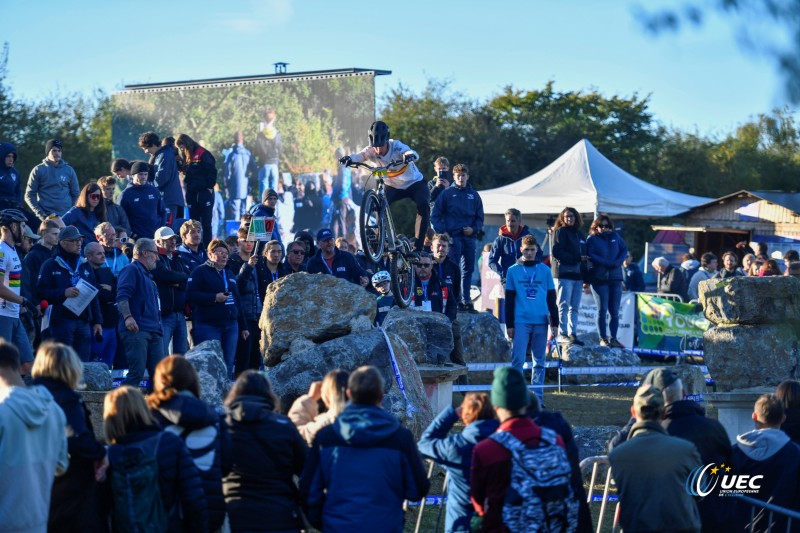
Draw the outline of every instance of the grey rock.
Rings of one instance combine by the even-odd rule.
[[[699,300],[704,310],[705,317],[715,325],[754,324],[778,324],[800,320],[800,279],[789,276],[769,276],[767,277],[737,277],[724,280],[713,279],[704,281],[699,284]]]
[[[113,385],[109,367],[105,363],[99,362],[87,362],[83,364],[83,390],[92,391],[108,391],[112,389]]]
[[[387,332],[396,334],[405,341],[415,360],[418,364],[439,364],[449,361],[449,356],[453,349],[454,345],[451,322],[443,313],[423,312],[395,307],[388,312],[382,326]]]
[[[213,340],[204,342],[191,348],[184,356],[195,368],[199,377],[201,391],[200,398],[213,406],[221,406],[230,388],[227,370],[222,354],[222,348],[219,341]]]
[[[705,378],[705,376],[698,366],[683,364],[677,365],[669,367],[676,372],[680,378],[684,388],[687,394],[704,394],[707,389]]]
[[[579,456],[581,460],[589,457],[606,455],[606,450],[607,444],[611,437],[621,428],[616,426],[577,426],[573,428],[574,438],[579,450]]]
[[[101,443],[105,443],[105,437],[103,429],[103,410],[106,391],[98,391],[80,390],[78,391],[89,412],[90,420],[95,438]]]
[[[299,338],[307,339],[317,344],[350,334],[354,326],[360,330],[364,330],[366,322],[353,320],[364,316],[370,325],[374,320],[377,310],[375,297],[357,285],[330,275],[299,273],[279,279],[269,285],[259,323],[261,331],[261,349],[265,356],[265,365],[272,366],[278,364],[283,356],[289,352],[293,341]]]
[[[704,335],[704,360],[715,383],[718,391],[728,391],[759,386],[776,386],[785,379],[798,379],[798,335],[792,326],[785,324],[768,324],[709,328]]]
[[[491,313],[462,313],[458,315],[457,321],[462,333],[462,342],[464,350],[464,358],[467,363],[488,363],[511,362],[511,350],[509,342],[505,336],[500,322]],[[469,373],[469,379],[471,384],[480,384],[491,383],[493,376],[492,371],[476,371]]]
[[[562,368],[574,367],[629,366],[641,366],[640,358],[629,349],[585,345],[587,346],[570,345],[562,347]],[[599,383],[610,383],[636,380],[639,376],[635,373],[603,374],[585,374],[562,374],[562,383],[575,385]]]
[[[325,342],[294,356],[284,359],[280,364],[267,369],[267,374],[281,402],[282,409],[285,413],[297,397],[307,392],[311,382],[322,380],[326,373],[337,368],[352,371],[362,365],[372,365],[378,368],[384,378],[386,385],[383,407],[401,420],[418,438],[434,417],[418,371],[408,347],[396,334],[388,333],[398,366],[413,413],[409,415],[405,399],[399,388],[392,369],[388,348],[383,333],[376,328],[366,333],[349,335]]]

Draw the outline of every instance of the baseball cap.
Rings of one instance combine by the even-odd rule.
[[[644,378],[641,385],[651,385],[663,390],[665,389],[677,381],[680,377],[673,369],[666,367],[662,368],[657,368],[650,371]]]
[[[159,240],[164,240],[175,236],[176,235],[170,227],[165,226],[156,230],[154,235],[154,239]]]
[[[60,230],[58,237],[58,241],[67,240],[77,239],[82,237],[78,229],[74,226],[70,225],[71,226],[66,226]]]
[[[650,384],[646,384],[639,387],[634,398],[633,403],[634,408],[637,413],[641,414],[646,412],[663,411],[664,407],[664,401],[661,389]]]
[[[26,237],[33,240],[39,240],[41,237],[37,234],[33,232],[31,228],[27,225],[25,225],[24,233],[24,237]]]
[[[316,238],[317,242],[321,242],[334,237],[333,232],[329,229],[321,229],[317,232],[317,236]]]

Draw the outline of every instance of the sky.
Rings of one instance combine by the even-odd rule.
[[[452,90],[478,100],[487,100],[509,85],[521,90],[541,89],[551,79],[557,91],[596,90],[606,96],[650,96],[650,109],[657,121],[668,127],[709,136],[724,136],[751,118],[786,104],[782,94],[782,82],[769,59],[743,49],[736,40],[734,24],[718,16],[709,17],[701,28],[652,36],[634,15],[646,0],[493,0],[414,0],[370,2],[359,0],[271,0],[134,2],[118,0],[0,0],[4,19],[0,41],[9,43],[8,81],[15,96],[35,100],[54,94],[119,90],[126,84],[270,74],[276,61],[288,62],[288,73],[356,67],[390,70],[392,75],[375,78],[378,100],[400,84],[420,92],[431,79],[449,82]],[[679,5],[678,1],[659,0],[659,5]]]

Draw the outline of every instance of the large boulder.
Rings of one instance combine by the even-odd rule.
[[[449,356],[454,346],[451,321],[444,314],[436,312],[424,312],[396,307],[389,311],[383,323],[383,328],[389,333],[394,333],[404,340],[414,359],[419,364],[441,364],[449,361]]]
[[[371,328],[377,311],[376,298],[358,285],[329,275],[298,273],[280,279],[270,284],[267,290],[259,326],[261,330],[261,348],[265,355],[265,365],[272,366],[278,364],[296,340],[309,341],[317,344],[356,332],[362,332]]]
[[[699,300],[703,307],[706,318],[715,325],[778,324],[800,320],[800,280],[791,276],[770,276],[766,277],[737,277],[724,280],[714,279],[703,281],[698,286]]]
[[[92,391],[110,391],[113,387],[113,383],[109,367],[105,363],[99,362],[85,362],[83,365],[83,373],[82,380],[84,385],[83,390]]]
[[[794,328],[786,324],[770,324],[768,325],[748,325],[711,328],[704,333],[704,360],[715,383],[718,391],[728,391],[759,386],[776,386],[785,379],[798,379],[798,337]]]
[[[221,343],[215,340],[210,340],[194,346],[184,356],[195,368],[199,377],[201,393],[200,398],[213,406],[221,406],[230,389],[227,367],[224,361]]]
[[[562,367],[566,369],[573,367],[603,367],[612,366],[616,367],[641,366],[640,358],[630,350],[621,348],[604,347],[596,345],[579,346],[574,344],[569,346],[562,346]],[[594,374],[590,373],[580,374],[566,374],[562,373],[562,383],[576,385],[600,383],[610,383],[634,381],[638,378],[637,373],[623,372],[611,374]]]
[[[282,405],[282,410],[286,412],[297,397],[307,392],[312,382],[322,380],[326,373],[337,368],[351,371],[362,365],[372,365],[378,368],[386,383],[383,407],[396,416],[418,437],[433,419],[433,414],[418,371],[410,351],[403,341],[395,334],[388,334],[408,400],[407,402],[396,381],[385,337],[380,330],[375,329],[365,333],[348,335],[316,345],[303,352],[295,354],[267,370],[267,374]]]
[[[485,312],[476,314],[468,313],[460,313],[457,320],[461,330],[464,353],[464,358],[467,363],[488,363],[511,362],[511,348],[500,323],[494,315]],[[486,383],[491,383],[493,376],[492,371],[476,371],[469,373],[470,384]]]

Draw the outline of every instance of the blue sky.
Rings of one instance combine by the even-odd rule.
[[[642,1],[512,0],[481,1],[417,0],[368,2],[359,0],[275,0],[130,2],[118,0],[75,0],[69,3],[46,0],[0,0],[4,21],[0,39],[10,44],[8,80],[15,95],[35,100],[51,93],[90,92],[97,87],[110,92],[128,83],[145,83],[272,73],[274,61],[289,62],[289,72],[357,67],[391,70],[394,74],[376,79],[378,98],[400,83],[419,91],[430,78],[450,81],[452,89],[477,99],[486,99],[510,84],[519,89],[536,89],[553,79],[557,90],[597,89],[606,96],[650,95],[651,111],[662,124],[711,136],[725,134],[753,116],[784,104],[779,77],[767,59],[742,50],[734,37],[735,27],[719,17],[710,17],[701,29],[652,37],[633,16]]]

